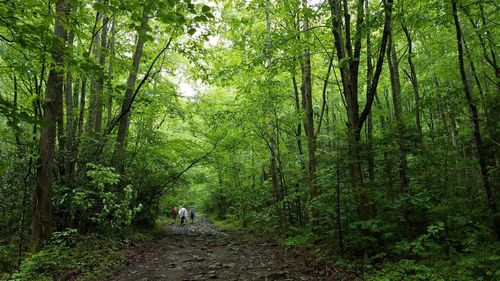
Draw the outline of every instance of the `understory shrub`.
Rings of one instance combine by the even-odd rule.
[[[454,253],[454,255],[449,257],[443,257],[437,254],[429,258],[417,260],[411,259],[404,259],[394,262],[384,264],[380,269],[370,269],[366,276],[366,280],[371,281],[385,281],[395,280],[422,281],[427,280],[431,281],[436,280],[473,281],[477,280],[479,281],[500,280],[500,270],[498,266],[500,259],[500,243],[494,243],[479,249],[472,253]]]
[[[17,272],[13,274],[9,280],[72,280],[78,276],[78,280],[91,280],[97,277],[104,277],[108,274],[109,270],[121,264],[124,258],[119,249],[123,246],[121,240],[106,236],[94,234],[85,236],[79,235],[75,229],[68,229],[64,231],[53,233],[51,241],[39,252],[29,257],[25,258]]]

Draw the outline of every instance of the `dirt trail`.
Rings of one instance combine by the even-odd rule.
[[[134,248],[127,260],[127,265],[115,276],[109,280],[138,281],[167,280],[176,281],[218,280],[231,281],[243,280],[247,281],[258,280],[351,280],[352,276],[341,277],[330,269],[320,265],[304,254],[296,250],[288,250],[275,243],[259,238],[246,239],[245,235],[236,232],[228,234],[221,231],[216,228],[204,218],[200,218],[193,225],[189,224],[184,226],[173,225],[163,237],[155,241]]]

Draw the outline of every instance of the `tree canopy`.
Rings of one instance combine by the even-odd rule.
[[[134,1],[130,0],[10,0],[0,4],[0,272],[26,270],[31,256],[70,235],[117,235],[131,229],[154,225],[176,205],[194,206],[208,216],[269,234],[288,246],[310,245],[325,262],[349,261],[367,271],[366,278],[376,280],[492,280],[499,278],[500,202],[500,70],[497,61],[499,4],[490,0],[327,0],[227,0],[223,1],[161,0]]]

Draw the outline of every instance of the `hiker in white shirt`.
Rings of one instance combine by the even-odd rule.
[[[181,219],[181,225],[184,225],[186,218],[187,214],[187,210],[183,207],[179,210],[179,213],[178,213]]]

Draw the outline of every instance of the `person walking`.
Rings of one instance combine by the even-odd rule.
[[[187,214],[187,210],[183,207],[179,210],[180,221],[181,220],[180,224],[183,225],[184,225],[186,218]]]
[[[193,224],[195,216],[195,212],[194,208],[192,209],[191,209],[189,213],[191,220],[191,224]]]
[[[174,207],[171,211],[171,215],[173,220],[171,224],[174,224],[176,221],[176,217],[177,219],[178,212],[176,207]]]

